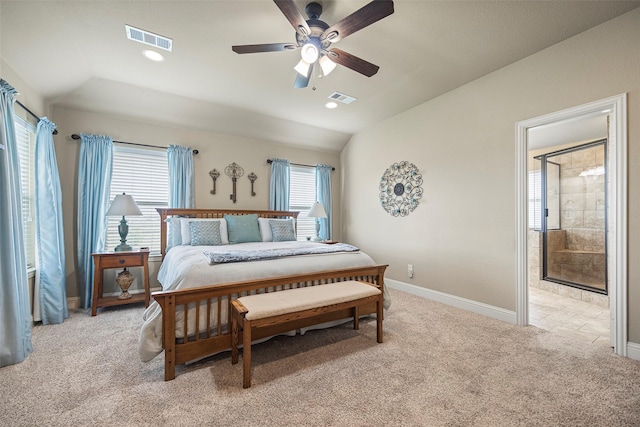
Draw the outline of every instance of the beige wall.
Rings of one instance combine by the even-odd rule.
[[[340,238],[340,161],[338,153],[307,150],[285,146],[263,141],[134,121],[124,118],[74,110],[62,107],[54,107],[52,115],[60,133],[54,138],[62,188],[67,270],[67,292],[69,297],[79,296],[79,291],[76,279],[76,256],[77,167],[79,151],[79,142],[71,139],[70,135],[74,133],[106,134],[117,140],[160,146],[175,144],[187,146],[200,150],[195,158],[196,192],[196,208],[205,208],[268,209],[268,199],[270,167],[265,160],[275,157],[288,159],[292,162],[312,165],[320,163],[333,165],[336,169],[332,177],[334,227],[335,238]],[[212,181],[208,173],[214,168],[223,173],[225,167],[234,161],[244,168],[246,174],[237,183],[237,203],[233,204],[229,197],[231,193],[231,180],[223,174],[217,181],[217,195],[211,195]],[[156,280],[160,260],[156,258],[150,263],[152,287],[159,286]],[[250,197],[250,182],[245,176],[253,171],[258,177],[255,184],[256,197]],[[106,292],[116,290],[114,286],[104,288]]]
[[[0,59],[0,68],[1,72],[0,77],[13,86],[20,94],[14,98],[25,105],[38,116],[44,116],[48,115],[44,99],[31,88],[15,71],[11,66],[2,59]]]
[[[343,237],[371,254],[377,262],[390,263],[389,278],[515,311],[516,303],[516,253],[515,124],[520,121],[622,93],[628,93],[629,305],[629,340],[640,343],[640,264],[636,261],[640,254],[640,102],[640,11],[636,10],[407,111],[355,135],[342,153],[343,181]],[[379,206],[378,185],[381,176],[390,163],[407,160],[417,165],[424,177],[424,195],[417,210],[405,218],[393,218]],[[409,280],[406,271],[409,263],[414,265],[415,277]]]

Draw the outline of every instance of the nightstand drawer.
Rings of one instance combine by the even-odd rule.
[[[116,268],[120,267],[129,266],[143,265],[143,254],[123,254],[121,255],[116,255],[102,256],[101,263],[103,268]]]

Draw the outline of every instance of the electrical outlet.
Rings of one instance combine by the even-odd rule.
[[[408,264],[408,276],[409,278],[413,278],[414,275],[413,266],[412,264]]]

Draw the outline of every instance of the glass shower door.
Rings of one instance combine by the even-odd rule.
[[[604,294],[607,292],[606,239],[606,140],[602,140],[539,156],[542,180],[541,225],[543,236],[543,279]]]

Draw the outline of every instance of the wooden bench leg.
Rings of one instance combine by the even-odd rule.
[[[376,303],[376,309],[377,335],[377,342],[382,344],[383,340],[383,302],[381,297]]]
[[[247,388],[251,387],[251,321],[244,319],[243,324],[243,388]]]
[[[238,334],[239,336],[237,313],[233,309],[232,316],[232,323],[231,346],[231,360],[232,364],[238,364]]]
[[[354,318],[353,320],[354,326],[354,330],[359,330],[359,307],[357,306],[356,305],[353,309]]]

